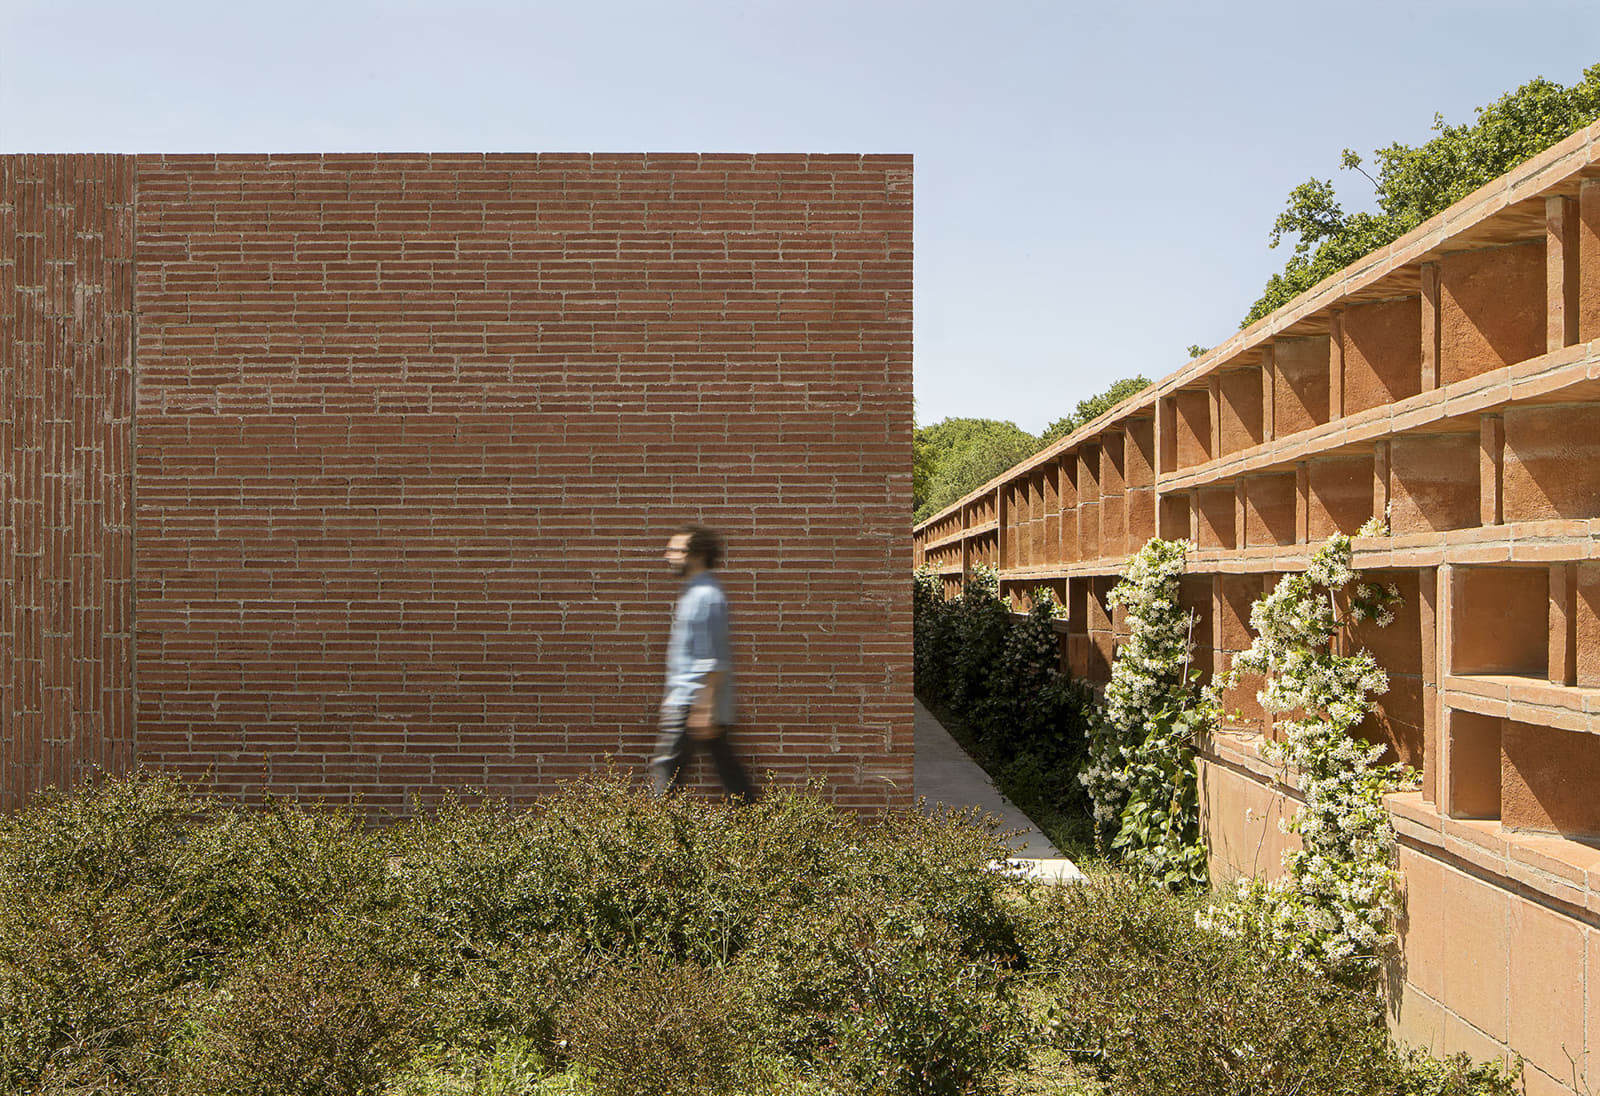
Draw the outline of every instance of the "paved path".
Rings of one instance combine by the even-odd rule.
[[[941,805],[961,809],[977,807],[1001,820],[1001,831],[1021,831],[1010,839],[1015,861],[1026,864],[1034,876],[1063,882],[1083,878],[1081,873],[1038,829],[1033,822],[1000,793],[986,772],[974,761],[920,702],[915,702],[915,752],[914,775],[915,794],[928,810]]]

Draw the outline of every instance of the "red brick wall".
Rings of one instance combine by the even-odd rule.
[[[133,388],[133,165],[126,157],[0,156],[0,809],[12,808],[42,786],[71,784],[97,767],[119,770],[128,763],[133,739],[130,438]]]
[[[382,156],[137,158],[137,757],[251,799],[267,792],[350,797],[387,809],[456,785],[529,796],[608,763],[637,771],[650,744],[674,586],[659,553],[675,522],[697,516],[725,530],[742,696],[741,752],[781,782],[825,776],[842,802],[867,807],[910,800],[909,495],[911,409],[911,161],[903,156]]]

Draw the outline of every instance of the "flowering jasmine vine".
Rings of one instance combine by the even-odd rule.
[[[1300,835],[1303,847],[1284,856],[1285,875],[1271,882],[1243,881],[1233,902],[1198,915],[1200,925],[1229,935],[1250,938],[1289,957],[1337,975],[1364,978],[1375,973],[1381,954],[1393,943],[1391,916],[1397,908],[1399,879],[1392,860],[1394,833],[1381,797],[1404,783],[1403,766],[1378,764],[1385,750],[1354,736],[1357,729],[1388,685],[1387,677],[1368,651],[1341,654],[1339,640],[1350,624],[1371,620],[1383,627],[1391,621],[1399,590],[1363,582],[1352,567],[1350,538],[1337,534],[1318,550],[1304,574],[1286,576],[1251,608],[1254,643],[1213,686],[1214,697],[1248,671],[1267,675],[1260,701],[1284,732],[1282,743],[1266,743],[1265,754],[1298,773],[1306,801],[1285,828]],[[1349,589],[1346,608],[1340,608],[1337,592]]]
[[[1097,834],[1112,833],[1111,847],[1135,873],[1173,887],[1206,884],[1206,851],[1200,831],[1194,743],[1196,732],[1214,722],[1216,706],[1191,688],[1199,673],[1191,666],[1193,615],[1178,606],[1178,577],[1185,571],[1188,542],[1152,539],[1131,559],[1127,572],[1110,594],[1111,604],[1125,608],[1129,636],[1117,651],[1103,705],[1089,730],[1089,762],[1079,777],[1093,801]]]

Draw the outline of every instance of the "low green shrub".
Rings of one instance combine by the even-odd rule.
[[[1197,929],[1193,918],[1203,896],[1178,897],[1122,876],[1098,875],[1083,886],[1036,893],[1027,911],[1030,971],[1044,1003],[1043,1019],[1052,1041],[1094,1070],[1124,1096],[1285,1096],[1304,1092],[1329,1096],[1511,1096],[1511,1082],[1495,1067],[1472,1068],[1464,1061],[1443,1062],[1399,1052],[1388,1037],[1377,997],[1336,983],[1302,965],[1258,953],[1229,938]]]
[[[580,1082],[575,1076],[551,1077],[545,1058],[526,1040],[509,1038],[494,1042],[484,1048],[437,1046],[426,1048],[415,1057],[407,1068],[394,1076],[384,1091],[384,1096],[578,1096]]]
[[[1195,928],[1194,902],[1103,879],[1083,888],[1033,890],[996,865],[1005,845],[969,815],[893,813],[871,820],[830,807],[815,790],[774,790],[750,807],[636,794],[613,778],[573,787],[525,811],[490,802],[452,805],[407,823],[367,830],[352,815],[280,804],[250,812],[191,797],[165,778],[140,774],[41,802],[0,822],[0,1091],[151,1096],[276,1093],[549,1095],[586,1088],[576,1072],[553,1073],[573,1051],[602,1086],[626,1072],[603,1064],[698,1053],[709,1060],[701,1086],[722,1084],[719,1061],[751,1061],[747,1076],[728,1066],[726,1091],[948,1096],[992,1092],[1075,1092],[1076,1085],[1019,1087],[1023,1058],[1069,1052],[1126,1093],[1394,1092],[1412,1096],[1496,1096],[1509,1090],[1485,1071],[1403,1057],[1387,1043],[1374,1000]]]
[[[199,922],[185,889],[186,836],[197,805],[170,779],[113,781],[90,793],[45,795],[26,809],[0,817],[0,1018],[0,1091],[25,1091],[136,1084],[164,1069],[167,1035],[181,1015],[178,993],[200,961],[191,946]]]
[[[250,953],[190,1015],[194,1031],[178,1056],[178,1096],[363,1096],[381,1091],[386,1079],[416,1054],[428,1030],[416,993],[401,973],[353,957],[346,941],[293,932]]]
[[[667,963],[653,956],[636,967],[610,970],[594,980],[566,1015],[565,1028],[573,1057],[581,1065],[597,1096],[723,1096],[738,1091],[751,1069],[752,1054],[741,994],[726,972],[692,963]]]
[[[756,1021],[766,1041],[850,1090],[888,1096],[949,1096],[990,1091],[999,1075],[1021,1062],[1024,1023],[1010,986],[1014,975],[1003,957],[974,954],[951,925],[911,902],[890,900],[870,889],[801,911],[784,931],[765,932],[736,969],[754,999]]]
[[[274,804],[263,810],[236,810],[190,796],[165,777],[139,774],[50,799],[0,822],[0,1067],[0,1091],[96,1085],[132,1092],[293,1092],[375,1092],[425,1040],[477,1054],[514,1038],[548,1061],[560,1059],[561,1019],[607,971],[648,966],[741,970],[742,957],[810,944],[792,937],[852,896],[870,895],[876,907],[904,912],[897,924],[926,934],[929,970],[980,969],[1016,952],[1015,927],[1002,899],[1008,879],[991,865],[1005,850],[993,833],[969,818],[898,813],[871,821],[831,807],[816,790],[774,792],[748,808],[639,794],[614,777],[574,786],[526,811],[490,802],[452,804],[408,823],[367,830],[349,813]],[[830,984],[850,982],[858,955],[823,949]],[[873,1051],[885,1070],[906,1054],[923,1069],[917,1038]],[[956,1027],[978,1022],[991,982],[980,985]],[[877,933],[872,954],[892,954],[893,927]],[[848,1018],[833,1017],[831,1031],[845,1032]]]

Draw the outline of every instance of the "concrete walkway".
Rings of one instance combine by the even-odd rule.
[[[914,775],[915,794],[928,812],[941,805],[958,809],[978,808],[1000,820],[1000,832],[1019,831],[1008,840],[1014,853],[1013,862],[1025,867],[1034,877],[1059,883],[1083,879],[1081,872],[1041,833],[1031,820],[1003,796],[986,773],[920,702],[915,702],[915,752]]]

